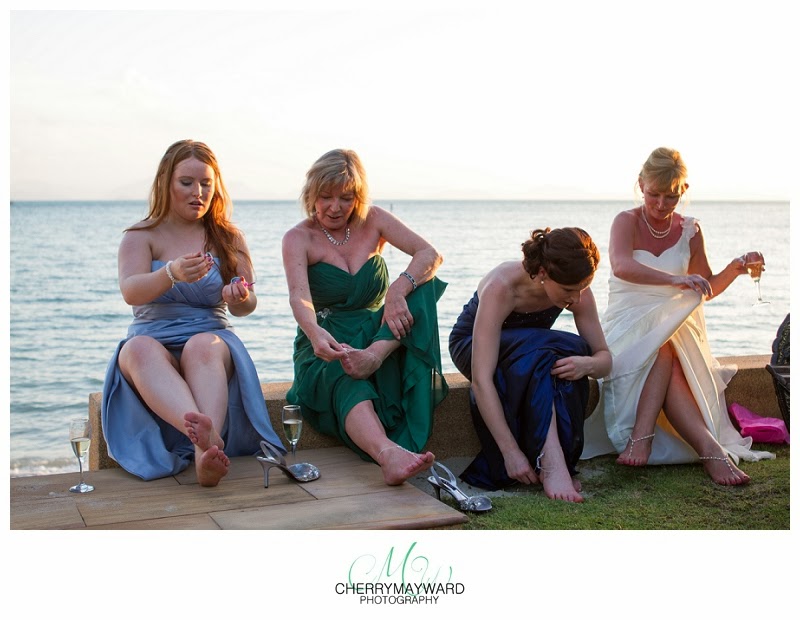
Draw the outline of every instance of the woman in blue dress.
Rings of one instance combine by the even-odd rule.
[[[599,261],[599,252],[588,234],[579,228],[535,230],[522,246],[524,260],[504,262],[483,277],[473,298],[466,304],[450,335],[450,354],[456,366],[471,382],[470,398],[473,421],[483,449],[460,477],[468,484],[494,490],[516,484],[542,484],[547,498],[583,502],[575,466],[582,452],[584,418],[589,389],[587,377],[602,377],[611,370],[611,358],[600,325],[596,304],[590,286]],[[564,308],[572,312],[579,335],[550,329]]]
[[[119,344],[107,370],[102,399],[102,424],[110,455],[126,470],[146,480],[177,474],[194,460],[198,483],[204,486],[216,486],[228,471],[231,456],[257,453],[261,439],[282,447],[271,426],[254,364],[227,319],[227,310],[234,316],[245,316],[254,311],[257,301],[253,286],[253,268],[243,235],[230,221],[232,206],[214,155],[205,144],[185,139],[170,146],[161,160],[151,191],[148,217],[127,229],[120,245],[118,259],[120,289],[126,302],[132,306],[134,317],[126,339]]]

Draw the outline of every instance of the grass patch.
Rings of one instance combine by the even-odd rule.
[[[751,478],[750,484],[737,487],[726,487],[714,484],[699,465],[673,465],[638,468],[618,466],[614,456],[598,457],[579,465],[585,503],[577,504],[547,499],[540,487],[514,489],[513,494],[492,497],[494,509],[488,513],[468,514],[469,520],[462,529],[483,530],[524,529],[567,530],[771,530],[790,529],[790,475],[789,445],[761,445],[757,448],[776,453],[777,459],[754,462],[743,462],[739,465]]]

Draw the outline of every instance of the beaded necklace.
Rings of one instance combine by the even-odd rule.
[[[342,246],[348,243],[350,235],[350,230],[349,226],[346,228],[344,240],[338,241],[333,237],[329,231],[320,224],[321,229],[327,238],[333,245],[338,246]]]
[[[670,213],[669,220],[669,224],[666,230],[662,231],[658,231],[653,228],[648,221],[644,211],[644,207],[642,207],[641,213],[647,227],[650,233],[654,238],[658,239],[662,239],[669,235],[671,228],[672,219],[673,213]]]

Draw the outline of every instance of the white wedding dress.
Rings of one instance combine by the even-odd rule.
[[[688,383],[708,428],[737,464],[740,459],[751,461],[774,457],[773,453],[750,450],[752,439],[742,437],[731,423],[727,411],[724,394],[725,387],[737,370],[735,366],[722,366],[712,357],[706,336],[702,296],[698,293],[667,286],[640,285],[621,280],[612,274],[609,281],[609,302],[601,325],[614,361],[610,375],[599,381],[600,401],[584,425],[585,441],[581,459],[624,451],[634,424],[639,397],[660,347],[669,340],[673,345]],[[635,250],[632,255],[639,263],[673,274],[687,274],[690,258],[690,240],[698,230],[695,219],[686,217],[682,221],[683,231],[678,242],[657,256],[645,250]],[[658,418],[648,464],[687,463],[698,461],[699,455],[676,433],[662,411]]]

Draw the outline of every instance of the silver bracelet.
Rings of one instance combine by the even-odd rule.
[[[406,277],[410,282],[412,286],[412,291],[416,290],[417,286],[416,280],[409,273],[405,271],[404,271],[400,273],[400,275]]]
[[[172,283],[172,287],[176,286],[177,281],[173,275],[171,271],[171,266],[172,260],[171,260],[166,263],[165,268],[166,273],[171,281]]]

